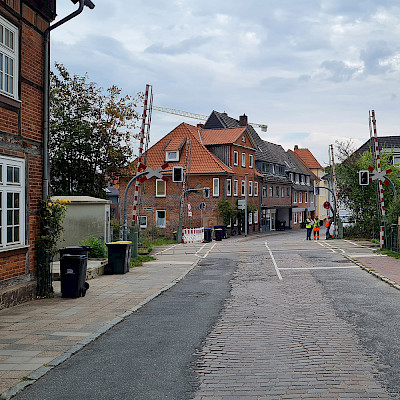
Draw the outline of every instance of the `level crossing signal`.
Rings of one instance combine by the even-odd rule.
[[[369,185],[370,180],[369,171],[367,170],[362,170],[360,171],[359,172],[359,183],[362,187],[363,186]]]

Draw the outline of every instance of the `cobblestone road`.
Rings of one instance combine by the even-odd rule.
[[[265,250],[265,238],[258,242],[259,254],[254,256],[243,254],[232,284],[232,291],[219,320],[206,340],[200,352],[196,370],[200,380],[200,386],[194,398],[198,400],[241,399],[348,399],[369,398],[392,399],[376,379],[376,375],[379,359],[363,351],[353,327],[343,319],[339,318],[330,302],[324,296],[322,287],[313,276],[313,268],[322,264],[314,265],[311,257],[303,257],[300,251],[289,252],[296,248],[296,243],[275,242],[275,248],[279,250],[276,261],[279,266],[303,268],[300,274],[283,270],[283,280],[279,279],[272,259]],[[313,243],[307,243],[309,250],[302,248],[308,255],[322,248]],[[330,259],[339,264],[341,255],[329,254]],[[239,245],[245,253],[246,245],[231,243],[238,250]],[[252,254],[256,250],[255,242],[252,242]],[[342,264],[337,268],[347,268]]]

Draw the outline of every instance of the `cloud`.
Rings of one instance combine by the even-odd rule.
[[[154,53],[172,55],[192,53],[199,49],[198,48],[207,43],[210,42],[210,38],[205,37],[201,36],[196,36],[198,37],[194,37],[187,39],[183,40],[179,42],[168,45],[158,42],[153,44],[145,49],[145,53]]]
[[[361,69],[357,67],[352,67],[341,61],[329,60],[331,61],[325,61],[321,64],[321,68],[326,70],[329,74],[327,78],[334,82],[340,82],[347,81],[353,78]]]

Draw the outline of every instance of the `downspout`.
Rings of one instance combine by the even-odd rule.
[[[43,200],[47,200],[49,195],[49,159],[48,150],[49,128],[49,85],[50,63],[50,45],[49,40],[51,31],[56,28],[80,14],[82,12],[85,5],[92,9],[94,8],[94,4],[89,0],[79,0],[79,8],[72,13],[46,29],[44,33],[44,72],[43,103],[43,173],[42,194]],[[71,0],[76,4],[77,0]]]

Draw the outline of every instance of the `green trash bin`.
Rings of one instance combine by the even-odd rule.
[[[105,272],[109,274],[124,274],[128,272],[130,267],[131,249],[132,241],[119,241],[115,242],[106,243],[108,250],[108,265]]]

